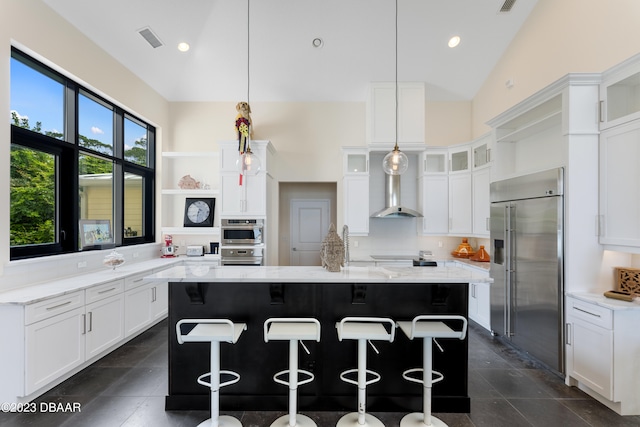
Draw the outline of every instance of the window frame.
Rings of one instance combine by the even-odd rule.
[[[57,156],[55,179],[56,183],[55,230],[56,243],[10,246],[10,260],[29,258],[67,253],[81,252],[79,241],[80,199],[79,192],[79,158],[81,154],[88,154],[113,162],[113,218],[112,230],[115,246],[127,246],[155,242],[155,184],[156,180],[155,161],[155,127],[140,118],[135,114],[110,101],[45,65],[16,48],[11,47],[11,58],[17,60],[39,72],[62,83],[65,87],[64,102],[64,138],[58,139],[11,124],[11,143]],[[80,146],[78,127],[79,123],[78,106],[78,98],[81,93],[110,107],[114,113],[114,123],[113,154],[109,155]],[[142,220],[143,224],[142,236],[124,237],[124,176],[127,171],[142,176],[143,180]],[[147,129],[147,165],[143,166],[125,159],[124,148],[124,123],[125,117],[134,121]]]

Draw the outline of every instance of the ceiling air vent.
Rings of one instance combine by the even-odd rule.
[[[156,48],[162,46],[163,44],[160,40],[155,34],[149,27],[145,27],[138,31],[141,36],[154,48]]]
[[[516,1],[517,0],[505,0],[499,11],[499,13],[505,13],[510,12],[514,5]]]

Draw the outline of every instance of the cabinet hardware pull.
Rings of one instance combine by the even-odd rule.
[[[155,302],[156,300],[156,289],[154,286],[152,289],[152,298],[151,302]]]
[[[604,102],[602,99],[599,103],[599,120],[600,122],[604,122],[605,121],[604,116],[605,115]]]
[[[116,287],[112,287],[112,288],[106,290],[100,291],[99,290],[98,294],[103,294],[109,292],[110,292],[116,289]]]
[[[579,308],[574,306],[573,309],[584,313],[592,316],[600,318],[602,316],[596,313],[593,313],[589,311]]]
[[[133,283],[136,283],[141,281],[145,279],[144,278],[140,278],[135,280],[134,279]]]
[[[51,307],[47,307],[46,310],[53,310],[67,305],[71,304],[72,301],[67,301],[65,302]]]
[[[571,325],[570,323],[566,323],[565,326],[565,341],[567,345],[572,345],[571,338]]]
[[[86,334],[86,315],[84,314],[82,314],[82,335]]]
[[[88,332],[91,332],[92,330],[92,312],[87,313],[89,314],[89,325]]]

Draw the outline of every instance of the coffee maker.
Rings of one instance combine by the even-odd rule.
[[[172,236],[170,235],[165,235],[165,246],[162,247],[162,258],[168,258],[175,257],[175,247],[172,242]]]

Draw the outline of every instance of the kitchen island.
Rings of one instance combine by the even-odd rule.
[[[236,344],[221,344],[221,368],[238,372],[241,376],[240,382],[224,389],[220,394],[222,410],[286,410],[288,400],[288,389],[273,382],[272,375],[288,366],[288,347],[285,343],[263,342],[263,323],[269,317],[316,317],[322,325],[321,342],[305,342],[311,353],[300,352],[300,367],[315,373],[315,381],[299,388],[299,410],[351,410],[356,407],[356,388],[340,380],[341,371],[357,366],[356,341],[338,341],[334,324],[347,316],[372,316],[389,317],[395,320],[409,320],[419,314],[456,314],[468,316],[468,283],[489,281],[488,277],[457,267],[348,267],[334,274],[319,267],[217,267],[202,264],[174,267],[148,277],[149,280],[169,281],[169,386],[165,406],[167,410],[208,409],[209,390],[196,383],[196,377],[209,370],[209,345],[199,343],[177,344],[175,324],[183,318],[226,318],[249,325]],[[422,340],[411,341],[401,333],[397,333],[394,343],[375,342],[380,354],[370,351],[367,367],[381,374],[382,380],[367,387],[367,405],[369,411],[420,411],[422,404],[422,385],[407,382],[402,377],[403,370],[422,366]],[[467,340],[439,340],[444,352],[434,351],[434,368],[444,374],[445,379],[433,388],[433,412],[469,412],[470,403],[467,391]]]

